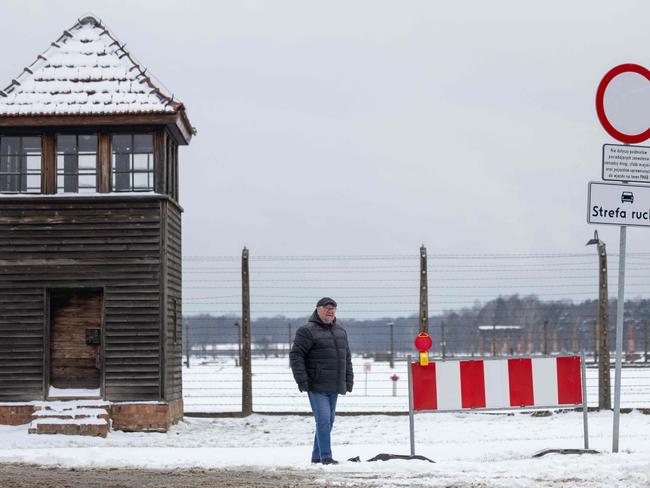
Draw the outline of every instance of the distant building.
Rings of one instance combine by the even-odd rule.
[[[132,430],[163,430],[183,416],[181,373],[181,212],[178,189],[178,145],[187,145],[195,132],[182,105],[162,88],[98,19],[89,15],[77,21],[0,93],[0,403],[71,398],[107,401],[110,407],[114,427]]]

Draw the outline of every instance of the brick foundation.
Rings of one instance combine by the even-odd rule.
[[[16,405],[12,406],[0,406],[0,425],[20,425],[30,423],[32,420],[32,415],[34,411],[34,406],[30,405]]]
[[[112,430],[118,430],[140,432],[164,432],[177,423],[183,418],[184,409],[182,400],[176,400],[168,403],[115,403],[103,406],[109,413],[112,424]],[[33,411],[42,408],[31,405],[17,404],[9,406],[0,406],[0,425],[18,425],[27,424],[34,420]]]
[[[112,404],[111,412],[112,430],[135,431],[146,432],[150,431],[157,432],[166,432],[170,426],[179,422],[183,416],[183,400],[177,400],[166,403],[116,403]]]
[[[108,423],[101,424],[73,423],[67,424],[45,423],[40,423],[40,424],[30,427],[29,432],[31,434],[53,434],[74,435],[106,437],[109,431],[109,427]]]

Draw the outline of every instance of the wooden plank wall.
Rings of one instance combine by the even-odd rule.
[[[182,261],[181,238],[181,210],[170,202],[165,204],[167,209],[166,228],[166,272],[167,276],[166,283],[166,308],[165,369],[165,388],[164,393],[165,399],[169,401],[182,399],[182,308],[181,304],[182,296]]]
[[[0,401],[14,401],[38,399],[42,399],[43,377],[43,356],[44,350],[43,311],[46,305],[45,297],[42,288],[20,286],[10,287],[5,286],[4,280],[0,282]],[[3,265],[1,273],[6,269]]]
[[[47,378],[48,356],[45,351],[48,331],[45,299],[46,289],[87,287],[104,289],[105,322],[104,359],[105,397],[109,400],[158,400],[161,396],[161,272],[162,268],[161,207],[167,198],[159,195],[130,195],[122,197],[111,195],[106,197],[67,198],[63,197],[1,198],[0,212],[0,401],[15,401],[42,399]]]

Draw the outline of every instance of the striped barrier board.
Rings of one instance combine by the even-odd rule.
[[[581,405],[583,412],[584,436],[584,447],[588,450],[588,429],[584,359],[580,356],[559,356],[555,357],[522,357],[503,359],[477,359],[434,361],[425,366],[409,361],[409,407],[411,438],[411,455],[415,455],[414,438],[414,412],[436,412],[474,410],[528,409],[543,408],[573,408]]]
[[[581,365],[579,356],[561,357],[519,358],[493,360],[469,360],[432,362],[427,366],[421,366],[417,363],[412,363],[413,407],[416,411],[426,410],[455,411],[467,409],[495,409],[529,407],[556,407],[582,405]]]

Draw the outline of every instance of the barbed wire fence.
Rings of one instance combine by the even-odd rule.
[[[275,256],[250,256],[250,290],[253,409],[257,412],[307,412],[310,408],[305,396],[298,391],[289,368],[288,354],[296,329],[306,322],[320,296],[333,296],[338,302],[337,319],[347,329],[354,357],[355,390],[341,399],[338,410],[354,412],[399,412],[407,409],[406,356],[414,353],[413,340],[420,329],[420,257],[418,253],[399,255]],[[598,263],[596,253],[524,253],[520,254],[431,254],[427,256],[429,333],[434,340],[432,358],[549,355],[585,351],[588,363],[598,361]],[[241,256],[185,256],[183,260],[184,394],[186,411],[198,413],[234,413],[242,410],[242,281]],[[626,303],[624,357],[627,367],[623,377],[623,407],[650,407],[650,369],[641,368],[648,363],[648,321],[650,317],[650,254],[638,253],[627,256],[626,292],[635,299],[630,306]],[[587,383],[589,401],[597,402],[597,369],[589,368]],[[610,334],[614,338],[616,299],[610,298]],[[615,273],[609,273],[610,296],[615,294]],[[616,269],[617,255],[609,255],[609,268]]]

